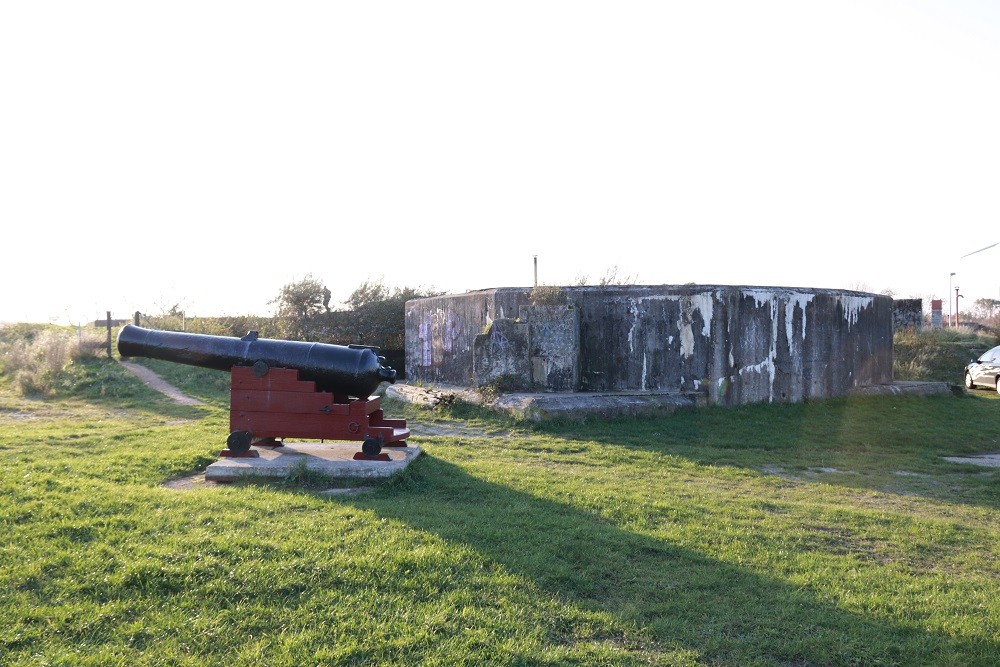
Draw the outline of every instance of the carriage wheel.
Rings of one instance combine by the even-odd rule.
[[[229,450],[235,454],[241,454],[249,451],[253,440],[253,434],[249,431],[234,431],[227,437],[227,446]]]
[[[375,438],[367,438],[363,441],[362,448],[362,453],[368,456],[376,456],[381,452],[383,439],[380,437]]]

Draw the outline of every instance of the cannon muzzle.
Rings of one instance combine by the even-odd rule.
[[[382,381],[395,382],[397,371],[382,364],[383,359],[370,347],[341,345],[259,338],[254,330],[241,338],[148,329],[129,324],[120,329],[117,344],[121,356],[152,358],[217,370],[228,371],[237,366],[250,366],[264,373],[273,366],[298,370],[300,379],[315,382],[318,390],[365,399],[372,395]]]

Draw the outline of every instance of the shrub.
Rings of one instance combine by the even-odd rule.
[[[404,348],[405,326],[405,302],[411,299],[441,295],[432,288],[387,287],[380,281],[366,281],[353,291],[344,304],[345,310],[332,310],[329,305],[330,291],[320,282],[308,276],[305,280],[286,285],[274,302],[278,307],[274,321],[279,337],[295,340],[307,340],[343,344],[361,343],[378,347],[384,350],[400,350]]]
[[[252,330],[256,330],[261,338],[276,338],[280,337],[275,319],[271,317],[247,315],[207,318],[191,318],[187,320],[186,332],[233,337],[242,337]]]

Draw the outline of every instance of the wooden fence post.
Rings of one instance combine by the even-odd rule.
[[[112,326],[111,311],[106,311],[107,323],[107,338],[106,342],[108,357],[110,360],[112,357]]]
[[[94,321],[94,327],[105,327],[107,332],[106,343],[106,349],[109,359],[113,359],[112,334],[112,326],[119,326],[127,322],[124,320],[113,320],[111,317],[111,311],[106,311],[106,319],[102,320],[98,319]]]

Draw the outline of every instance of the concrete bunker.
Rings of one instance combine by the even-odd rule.
[[[844,395],[861,388],[892,383],[893,300],[887,296],[852,291],[773,287],[667,285],[659,286],[606,286],[523,288],[502,288],[413,300],[406,303],[406,367],[409,380],[472,387],[490,385],[502,391],[683,393],[697,395],[708,404],[731,405],[759,402],[791,402]]]

